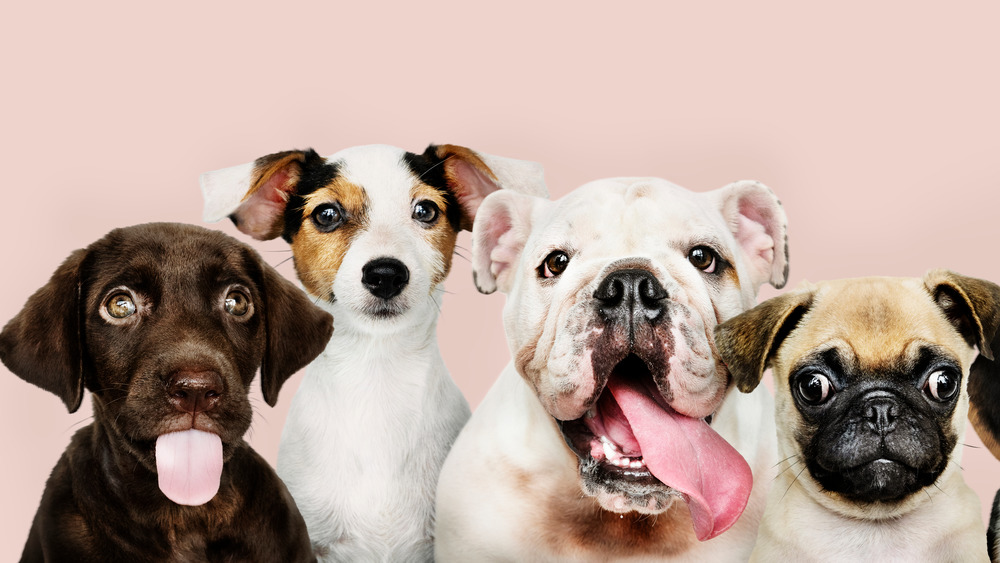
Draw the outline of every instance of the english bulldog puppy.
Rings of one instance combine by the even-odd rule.
[[[825,282],[776,297],[716,328],[716,345],[741,391],[755,390],[766,367],[774,375],[779,472],[771,491],[751,561],[988,561],[980,501],[962,478],[961,455],[969,404],[966,382],[977,353],[990,360],[994,349],[990,346],[1000,321],[1000,288],[993,283],[936,269],[921,279],[875,277]],[[976,405],[980,412],[996,412],[996,403]]]
[[[712,331],[717,324],[753,306],[762,283],[781,287],[787,279],[786,217],[779,203],[768,187],[746,180],[706,193],[696,193],[656,178],[621,178],[590,182],[555,202],[504,190],[487,196],[479,210],[473,230],[473,270],[479,291],[507,293],[504,322],[512,359],[460,435],[443,467],[438,489],[436,558],[440,561],[602,561],[615,560],[744,561],[752,549],[769,479],[759,479],[776,462],[771,398],[763,389],[748,395],[732,391],[730,374],[716,358]]]

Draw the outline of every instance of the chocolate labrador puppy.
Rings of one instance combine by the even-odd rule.
[[[332,334],[332,317],[311,303],[301,291],[266,264],[254,250],[224,234],[189,225],[159,223],[116,229],[85,249],[75,251],[0,333],[0,360],[19,377],[59,396],[72,413],[80,406],[84,387],[93,395],[94,422],[77,432],[50,476],[22,556],[22,561],[314,561],[303,519],[276,473],[241,438],[251,424],[252,410],[246,393],[259,366],[264,400],[273,407],[283,381],[316,358]]]

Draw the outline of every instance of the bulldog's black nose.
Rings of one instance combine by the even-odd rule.
[[[409,279],[409,272],[406,266],[400,261],[394,258],[377,258],[364,265],[362,269],[362,282],[369,292],[376,296],[387,300],[399,294],[407,284]]]
[[[169,402],[182,412],[192,413],[205,412],[211,410],[219,403],[224,391],[224,384],[219,374],[212,371],[202,371],[196,372],[182,371],[173,374],[167,382],[166,387]]]
[[[610,316],[642,316],[649,320],[657,318],[663,311],[668,294],[664,288],[650,272],[642,269],[623,269],[611,273],[603,280],[594,294],[595,298],[601,301],[601,308],[604,313]]]
[[[881,434],[885,434],[893,430],[895,426],[895,422],[899,415],[899,404],[891,395],[879,393],[866,400],[864,407],[863,415],[869,426],[873,430]]]

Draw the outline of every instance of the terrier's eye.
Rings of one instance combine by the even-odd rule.
[[[316,228],[322,232],[330,232],[334,230],[342,224],[344,220],[344,214],[338,205],[334,203],[327,203],[319,206],[312,212],[311,218]]]
[[[422,200],[414,204],[412,215],[413,219],[421,223],[428,225],[435,223],[439,217],[440,211],[438,207],[434,202],[427,200]]]

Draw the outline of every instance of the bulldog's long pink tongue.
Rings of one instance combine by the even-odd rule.
[[[652,398],[628,382],[612,376],[607,385],[627,420],[640,447],[645,464],[656,478],[685,495],[698,539],[703,541],[717,536],[734,524],[746,506],[752,486],[753,479],[751,470],[744,458],[703,420],[690,418],[661,406]]]
[[[156,458],[159,488],[167,498],[178,504],[195,506],[203,504],[212,499],[219,489],[223,463],[222,443],[218,435],[193,429],[169,433],[158,437],[156,443]]]

